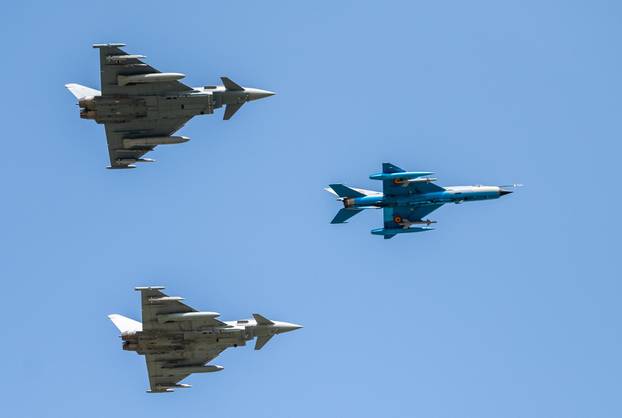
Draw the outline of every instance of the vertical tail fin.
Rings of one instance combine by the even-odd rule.
[[[339,197],[344,198],[364,197],[366,195],[342,184],[330,184],[329,186]]]
[[[65,85],[65,86],[77,99],[81,99],[88,96],[101,96],[101,91],[88,87],[74,83],[70,83]]]
[[[142,331],[142,323],[132,319],[123,316],[118,314],[112,314],[107,316],[118,329],[122,334],[126,334],[131,333]]]

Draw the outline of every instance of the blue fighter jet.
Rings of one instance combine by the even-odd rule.
[[[437,179],[430,177],[431,172],[408,172],[390,163],[383,163],[382,173],[372,174],[369,178],[373,180],[381,180],[383,184],[383,193],[362,189],[349,187],[342,184],[331,184],[327,191],[337,196],[344,206],[332,220],[332,224],[346,223],[347,220],[365,209],[383,209],[384,217],[384,227],[372,230],[371,234],[384,236],[388,240],[398,234],[405,233],[420,232],[432,230],[429,225],[436,222],[423,218],[446,203],[459,203],[470,201],[496,199],[512,192],[503,187],[513,187],[518,185],[506,186],[463,186],[441,187],[433,183]]]

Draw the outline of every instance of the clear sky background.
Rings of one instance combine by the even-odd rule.
[[[0,391],[3,417],[23,417],[369,417],[622,417],[620,232],[621,74],[622,5],[615,1],[316,1],[209,2],[201,1],[9,2],[0,13],[3,147],[0,168],[3,190],[0,276],[4,285]],[[79,118],[74,98],[63,86],[70,81],[99,88],[98,55],[91,43],[125,42],[128,52],[148,55],[148,62],[163,71],[184,72],[190,85],[215,84],[223,74],[244,85],[277,91],[277,96],[247,105],[230,121],[222,121],[222,111],[192,120],[180,133],[193,139],[185,145],[160,147],[149,156],[159,161],[133,170],[109,171],[103,126]],[[105,316],[112,312],[140,318],[138,285],[162,285],[198,309],[221,311],[223,319],[247,318],[253,312],[306,326],[302,330],[276,337],[258,353],[249,346],[229,350],[214,361],[224,372],[189,377],[192,389],[164,395],[148,395],[144,358],[122,350],[117,331]],[[434,170],[441,185],[523,183],[527,186],[501,200],[443,207],[429,217],[439,222],[436,231],[384,240],[368,232],[381,225],[381,212],[362,213],[345,226],[328,224],[340,205],[321,189],[333,181],[376,190],[381,184],[367,179],[385,160],[411,170]]]

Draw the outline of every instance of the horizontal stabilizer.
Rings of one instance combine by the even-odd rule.
[[[364,197],[366,195],[342,184],[330,184],[329,186],[339,197],[346,198]]]
[[[122,334],[126,334],[131,333],[142,331],[142,323],[132,319],[123,316],[118,314],[112,314],[107,316],[118,329]]]
[[[266,336],[261,336],[257,337],[254,349],[257,350],[259,350],[266,345],[268,341],[272,338],[273,335],[270,335]]]
[[[228,78],[229,77],[221,77],[221,79],[226,90],[233,91],[242,91],[245,89],[244,88]]]
[[[350,187],[351,189],[363,194],[366,196],[377,196],[382,195],[382,193],[377,191],[363,189],[361,188]],[[334,195],[335,196],[339,197],[337,193],[332,189],[329,187],[325,187],[324,190]]]
[[[361,209],[356,209],[342,208],[336,215],[331,222],[331,224],[335,224],[346,223],[346,221],[357,214],[363,210]]]
[[[85,97],[92,96],[100,96],[101,92],[98,90],[74,83],[64,85],[77,99],[81,99]]]
[[[256,321],[258,325],[272,325],[275,323],[274,322],[270,320],[259,314],[254,313],[253,316]]]

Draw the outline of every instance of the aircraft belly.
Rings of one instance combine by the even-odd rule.
[[[153,97],[158,101],[157,105],[159,117],[168,118],[175,118],[190,117],[202,114],[212,114],[214,110],[214,104],[212,99],[212,95],[198,95],[194,96],[180,96],[158,97]]]
[[[184,332],[184,338],[199,338],[203,336],[216,335],[222,335],[226,334],[230,335],[233,334],[240,335],[244,333],[244,329],[240,327],[235,327],[229,328],[212,326],[208,327],[199,325],[194,327],[186,332]]]
[[[121,122],[147,117],[150,111],[145,100],[138,98],[112,98],[98,97],[89,105],[93,107],[85,112],[85,117],[95,119],[96,123]]]
[[[239,329],[215,328],[206,330],[189,332],[185,332],[183,336],[185,344],[189,344],[201,346],[244,346],[246,343],[246,337],[244,331]]]
[[[392,202],[386,206],[397,208],[415,208],[432,205],[436,205],[442,202],[437,199],[414,200],[410,199],[408,200],[403,200]]]
[[[139,339],[138,343],[129,345],[125,350],[136,351],[140,354],[161,353],[187,351],[201,351],[210,350],[216,347],[220,347],[225,348],[233,346],[237,347],[246,345],[246,340],[243,336],[237,335],[216,335],[202,336],[198,338],[186,339],[181,334],[174,336],[160,336],[156,338],[143,339]]]

